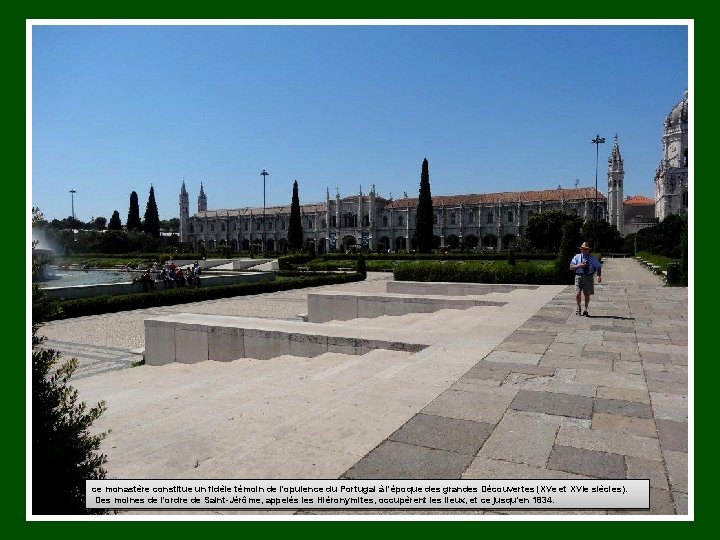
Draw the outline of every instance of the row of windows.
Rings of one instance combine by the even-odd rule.
[[[341,222],[345,228],[352,228],[358,226],[358,218],[357,214],[346,214],[342,216]],[[396,216],[395,224],[400,227],[405,226],[405,219],[403,215]],[[457,225],[457,213],[451,212],[449,216],[449,225]],[[514,211],[506,211],[507,223],[514,223],[515,220]],[[487,224],[495,223],[495,217],[493,212],[489,212],[485,215]],[[314,219],[309,216],[306,220],[307,229],[314,229]],[[369,227],[370,223],[369,215],[363,215],[362,222],[364,227]],[[262,230],[262,219],[259,218],[255,220],[255,230]],[[331,227],[337,228],[337,215],[331,215]],[[471,212],[468,216],[468,224],[475,224],[475,214]],[[274,219],[268,219],[268,230],[274,230],[275,224]],[[389,226],[390,220],[387,216],[383,216],[382,221],[383,227]],[[439,213],[434,213],[434,224],[439,225]],[[321,229],[327,228],[327,221],[324,217],[321,221]],[[286,223],[284,219],[280,219],[281,230],[286,230]],[[249,220],[244,220],[244,230],[249,231]],[[210,223],[210,232],[215,232],[215,223]],[[188,232],[193,233],[193,223],[190,223]],[[221,223],[221,232],[225,231],[225,223]],[[203,225],[199,225],[199,233],[204,232]],[[237,232],[237,223],[233,223],[233,230]],[[528,220],[532,215],[534,211],[528,211]],[[687,195],[685,194],[684,204],[687,205],[686,199]]]

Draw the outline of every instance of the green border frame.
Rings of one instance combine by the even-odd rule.
[[[5,211],[10,213],[6,224],[28,222],[31,203],[15,178],[25,177],[25,139],[18,134],[25,133],[25,66],[26,19],[142,18],[147,19],[190,18],[215,19],[282,18],[311,19],[345,18],[420,19],[458,19],[517,18],[520,10],[524,19],[575,19],[613,16],[628,19],[669,18],[694,20],[694,64],[706,69],[695,69],[693,102],[702,113],[695,115],[695,146],[700,147],[698,134],[708,132],[716,115],[709,104],[711,67],[710,51],[716,46],[708,28],[709,8],[702,9],[703,17],[691,3],[661,5],[655,1],[651,6],[562,2],[515,6],[495,4],[467,6],[465,2],[454,1],[428,6],[407,2],[388,3],[372,0],[361,7],[292,4],[283,6],[258,4],[230,6],[206,4],[164,6],[159,4],[133,2],[120,5],[75,5],[55,3],[51,5],[15,5],[3,16],[6,81],[5,90],[11,135],[6,143],[11,166],[5,188],[9,196]],[[321,535],[326,534],[363,537],[401,534],[424,537],[452,534],[478,534],[491,533],[548,536],[556,532],[590,534],[634,533],[657,536],[699,535],[712,524],[714,465],[708,457],[713,445],[696,444],[695,453],[695,476],[695,522],[642,521],[436,521],[352,521],[352,515],[345,521],[261,521],[133,522],[121,521],[85,522],[73,521],[27,522],[25,518],[25,415],[14,413],[20,403],[24,411],[27,347],[30,329],[11,308],[5,322],[11,353],[6,359],[6,389],[4,396],[7,427],[3,450],[7,472],[2,496],[4,529],[12,534],[113,537],[123,535],[183,536],[239,532],[253,534]],[[695,346],[695,357],[708,358],[695,382],[695,425],[701,435],[711,406],[712,356],[701,355],[708,347],[699,339]],[[695,245],[711,245],[703,241],[712,229],[710,203],[716,199],[717,188],[709,181],[693,184]],[[711,315],[696,322],[694,336],[706,336],[715,320],[710,311],[710,298],[699,298],[694,311]],[[24,305],[23,314],[27,315],[27,291],[20,292],[8,281],[11,306]],[[9,258],[19,251],[26,253],[27,247],[11,228],[7,228],[10,245]],[[708,167],[707,152],[698,152],[699,160],[693,161],[696,180]],[[24,200],[24,206],[12,202],[15,198]]]

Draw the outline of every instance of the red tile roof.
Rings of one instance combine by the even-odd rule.
[[[596,193],[595,188],[574,188],[570,189],[558,189],[535,191],[505,192],[496,193],[441,196],[433,196],[433,206],[455,206],[485,203],[512,203],[521,202],[525,203],[542,201],[547,202],[558,202],[564,200],[594,200]],[[389,208],[400,208],[417,206],[418,198],[403,198],[394,200],[385,206]],[[605,200],[605,196],[598,190],[597,195],[598,200]]]
[[[634,196],[628,196],[624,201],[624,205],[637,206],[654,205],[656,200],[640,195],[636,195]]]

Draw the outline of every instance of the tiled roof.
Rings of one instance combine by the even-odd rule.
[[[624,201],[624,205],[636,206],[653,205],[655,204],[655,200],[641,195],[637,195],[635,196],[628,196]]]
[[[255,217],[262,216],[263,212],[263,207],[246,208],[209,210],[205,212],[196,212],[193,217],[203,218],[205,217],[214,218],[238,217],[251,215]],[[325,203],[310,203],[308,204],[300,205],[301,214],[325,213]],[[290,205],[274,206],[265,208],[265,213],[266,217],[272,217],[276,214],[290,214]]]
[[[558,202],[564,200],[594,200],[596,195],[596,188],[574,188],[570,189],[558,189],[535,191],[505,192],[495,193],[440,196],[433,196],[433,206],[455,206],[488,203],[514,203],[521,202],[526,203],[542,201],[547,202]],[[385,207],[392,208],[401,208],[417,206],[418,198],[401,198],[391,202]],[[605,196],[598,190],[597,195],[598,200],[605,200]]]

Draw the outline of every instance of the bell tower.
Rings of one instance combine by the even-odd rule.
[[[179,213],[180,225],[179,230],[180,242],[187,242],[189,213],[189,199],[184,180],[183,181],[179,197]]]
[[[207,198],[205,193],[204,190],[202,182],[201,183],[200,192],[198,198],[198,212],[206,212],[207,210]]]
[[[623,160],[620,152],[617,133],[614,138],[614,145],[610,156],[608,159],[608,193],[607,197],[608,211],[608,222],[615,227],[622,235],[623,229],[624,216],[623,199],[623,191],[624,171]]]

